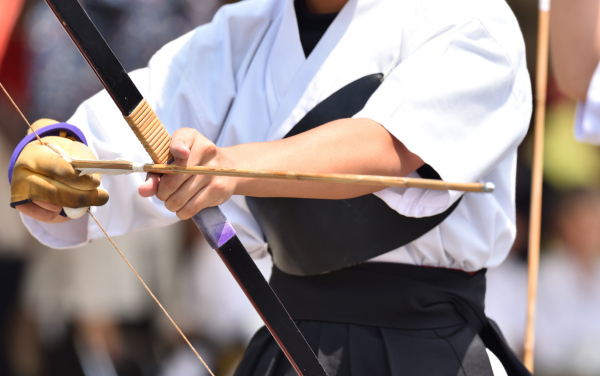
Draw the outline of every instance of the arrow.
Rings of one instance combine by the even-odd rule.
[[[222,167],[192,166],[183,166],[159,164],[141,164],[119,159],[115,160],[88,160],[74,159],[64,156],[76,170],[81,171],[80,175],[88,175],[96,173],[108,175],[119,175],[137,172],[168,174],[180,174],[207,175],[269,179],[308,181],[326,183],[349,184],[391,187],[416,188],[442,190],[451,190],[471,192],[493,192],[495,187],[493,183],[455,183],[432,179],[348,174],[324,174],[288,171],[251,169],[241,169]]]

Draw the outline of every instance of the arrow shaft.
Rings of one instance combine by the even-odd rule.
[[[74,168],[85,170],[84,174],[94,173],[108,170],[139,171],[164,174],[184,174],[224,176],[267,179],[307,181],[326,183],[363,185],[390,187],[409,187],[440,190],[452,190],[470,192],[493,192],[493,183],[459,183],[447,182],[439,180],[401,177],[347,174],[324,174],[303,172],[253,169],[241,169],[222,167],[192,166],[184,166],[157,164],[146,164],[136,168],[134,163],[126,161],[85,161],[79,160],[70,162]]]

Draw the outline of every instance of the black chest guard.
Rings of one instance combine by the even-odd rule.
[[[287,198],[268,198],[246,197],[248,206],[264,233],[276,266],[287,274],[303,276],[320,274],[354,265],[385,253],[409,243],[423,235],[441,223],[458,206],[459,200],[443,213],[430,217],[416,218],[403,216],[391,208],[379,198],[371,193],[357,198],[338,200]],[[383,74],[373,74],[361,78],[340,89],[307,113],[285,137],[290,137],[335,120],[351,117],[360,111],[382,82]],[[427,164],[417,170],[423,178],[441,179],[439,175]]]

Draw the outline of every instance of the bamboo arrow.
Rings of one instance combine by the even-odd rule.
[[[70,163],[76,169],[81,171],[81,175],[86,175],[97,173],[108,175],[114,175],[127,174],[135,172],[147,172],[165,174],[185,174],[242,177],[320,182],[325,183],[351,184],[391,187],[409,187],[442,190],[451,190],[471,192],[493,192],[495,187],[493,183],[458,183],[446,182],[441,180],[399,177],[368,175],[342,174],[324,174],[301,172],[270,170],[246,169],[240,169],[221,167],[191,166],[185,166],[158,164],[140,164],[122,160],[75,160],[71,159]]]

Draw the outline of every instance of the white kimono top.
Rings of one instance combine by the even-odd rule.
[[[499,265],[508,253],[515,235],[514,201],[516,149],[526,133],[531,113],[531,91],[522,36],[516,20],[504,0],[349,0],[307,59],[303,53],[292,0],[250,0],[223,7],[211,22],[164,46],[150,61],[148,67],[130,74],[170,133],[181,127],[193,127],[220,146],[281,139],[309,110],[345,85],[369,74],[384,73],[385,80],[356,117],[372,119],[383,126],[448,181],[461,182],[486,181],[497,186],[493,194],[467,193],[457,208],[441,225],[409,244],[378,257],[373,260],[473,270]],[[103,187],[110,192],[109,204],[91,209],[112,236],[176,222],[177,218],[157,198],[140,198],[136,188],[145,178],[140,173],[126,176],[103,176]],[[68,122],[84,130],[90,146],[100,159],[122,158],[138,162],[150,160],[105,91],[84,102]],[[387,188],[375,194],[402,215],[417,217],[430,216],[445,211],[462,193],[411,188]],[[43,224],[25,216],[24,223],[42,243],[58,248],[79,246],[103,235],[88,216],[59,225]],[[243,197],[235,196],[221,207],[253,258],[265,256],[268,246]]]

